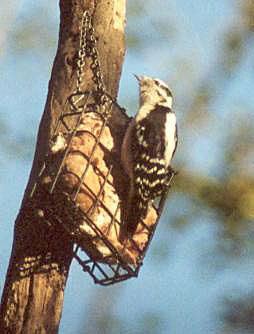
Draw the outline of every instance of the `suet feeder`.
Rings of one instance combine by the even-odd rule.
[[[161,198],[157,207],[153,206],[149,211],[146,219],[140,223],[137,230],[132,239],[120,241],[121,221],[124,199],[123,190],[118,190],[120,183],[117,179],[124,174],[119,162],[113,159],[114,141],[110,131],[109,121],[100,111],[95,109],[95,101],[91,94],[84,94],[79,97],[79,102],[83,101],[83,106],[73,111],[71,100],[67,100],[65,107],[57,122],[47,155],[30,195],[30,205],[42,213],[44,221],[51,226],[61,226],[74,244],[73,256],[87,273],[92,277],[95,283],[102,285],[110,285],[133,277],[137,277],[153,235],[162,210],[166,194]],[[113,100],[110,107],[115,107]]]

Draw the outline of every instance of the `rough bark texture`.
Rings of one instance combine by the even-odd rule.
[[[92,1],[76,0],[60,0],[61,17],[58,47],[49,84],[49,90],[44,113],[40,125],[35,156],[32,169],[24,197],[21,210],[16,220],[12,253],[10,261],[2,299],[0,319],[0,334],[19,333],[25,334],[40,333],[57,333],[62,310],[64,295],[64,290],[72,257],[72,245],[61,228],[52,230],[45,222],[39,211],[30,210],[25,205],[49,147],[49,139],[52,134],[58,117],[65,103],[67,97],[72,94],[76,83],[76,58],[79,35],[80,21],[84,10],[88,9],[93,16],[93,23],[98,40],[97,44],[102,67],[105,86],[107,91],[112,97],[116,97],[118,88],[124,54],[124,36],[125,0],[96,0]],[[112,120],[114,128],[120,133],[119,142],[127,120],[115,109]],[[88,75],[85,79],[87,85],[92,87],[93,83]]]

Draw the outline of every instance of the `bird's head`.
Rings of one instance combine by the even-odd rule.
[[[146,76],[139,76],[135,75],[135,76],[139,83],[140,89],[140,105],[149,104],[152,106],[158,105],[170,108],[171,110],[173,102],[173,99],[171,91],[166,83],[159,79],[153,78]]]

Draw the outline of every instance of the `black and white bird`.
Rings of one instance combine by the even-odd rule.
[[[145,76],[135,76],[139,82],[140,92],[140,103],[139,110],[136,115],[130,122],[125,134],[122,146],[121,155],[121,161],[126,173],[129,177],[128,202],[124,222],[124,238],[133,236],[140,221],[146,217],[149,203],[157,197],[163,194],[168,188],[173,171],[170,164],[177,147],[177,129],[176,116],[172,109],[173,98],[170,90],[166,84],[160,80]]]

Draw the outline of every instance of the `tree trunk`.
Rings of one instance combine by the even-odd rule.
[[[36,333],[57,333],[61,316],[64,297],[64,291],[73,254],[73,245],[61,227],[52,230],[43,219],[39,212],[28,208],[26,204],[33,185],[42,166],[49,147],[49,141],[66,100],[75,90],[77,66],[77,53],[79,45],[80,24],[84,10],[88,10],[92,17],[103,75],[106,90],[114,99],[117,94],[124,53],[125,0],[112,0],[60,0],[60,9],[61,13],[59,39],[58,47],[49,84],[49,90],[46,105],[39,129],[35,156],[29,180],[25,192],[21,208],[16,220],[12,252],[2,298],[0,317],[0,334],[11,333],[31,334]],[[92,87],[94,84],[91,77],[83,77],[88,87]],[[117,117],[114,117],[114,122],[117,122]],[[122,124],[126,122],[122,119]]]

